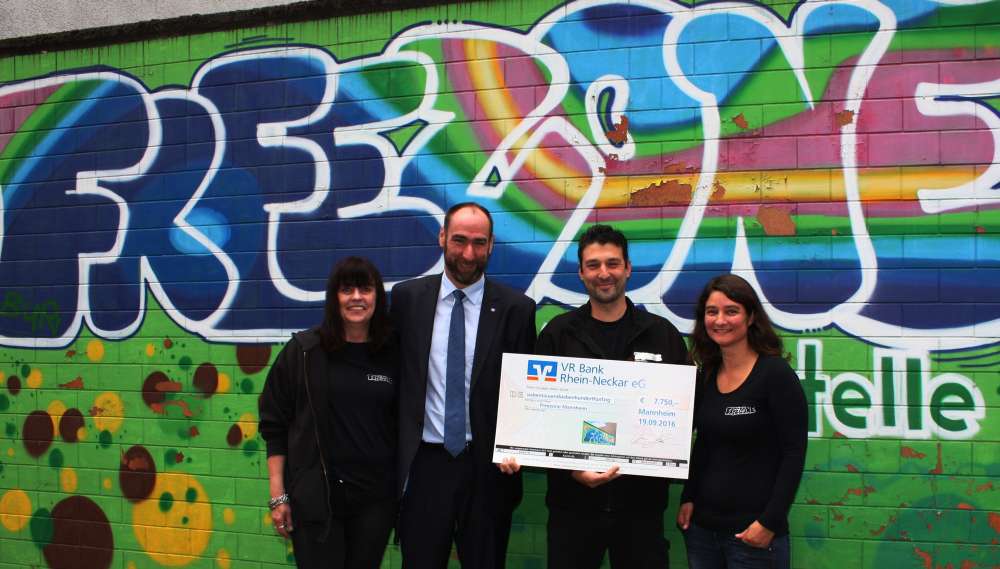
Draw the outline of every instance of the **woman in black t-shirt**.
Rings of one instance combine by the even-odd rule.
[[[691,470],[683,491],[676,521],[684,533],[690,569],[789,568],[790,558],[787,515],[802,475],[807,439],[807,406],[797,375],[782,357],[783,347],[754,289],[743,279],[734,275],[719,275],[706,284],[697,304],[691,354],[699,369],[694,422],[697,433],[692,454]]]
[[[260,432],[267,444],[271,518],[278,534],[292,540],[298,568],[374,569],[379,566],[397,513],[398,491],[396,476],[398,385],[398,350],[389,325],[384,286],[380,273],[369,260],[349,256],[338,263],[328,279],[323,323],[319,327],[294,334],[271,367],[260,400]]]

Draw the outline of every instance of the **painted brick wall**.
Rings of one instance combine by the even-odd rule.
[[[188,567],[238,569],[289,565],[292,555],[268,524],[264,457],[256,429],[256,399],[269,364],[289,332],[318,322],[325,274],[336,258],[366,254],[395,282],[441,269],[435,239],[444,208],[471,198],[495,211],[498,243],[489,272],[539,300],[539,324],[583,299],[571,241],[595,220],[619,225],[633,240],[632,298],[689,331],[696,292],[715,273],[734,270],[752,280],[769,303],[809,398],[811,436],[806,471],[791,517],[795,568],[998,567],[1000,528],[1000,301],[1000,2],[906,0],[794,3],[552,2],[513,0],[281,25],[0,59],[0,568],[85,566],[96,568]],[[526,499],[516,514],[509,567],[544,567],[544,476],[528,474]],[[671,529],[674,566],[684,567],[680,537]],[[399,566],[398,552],[390,547],[384,567]]]

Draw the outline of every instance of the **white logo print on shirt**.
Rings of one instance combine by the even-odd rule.
[[[751,415],[757,412],[756,408],[752,406],[729,406],[725,408],[724,413],[725,416],[732,416]]]

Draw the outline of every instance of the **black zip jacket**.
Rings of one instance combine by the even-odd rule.
[[[628,305],[623,320],[624,348],[621,353],[607,354],[589,334],[590,304],[553,318],[540,333],[536,346],[536,354],[571,357],[583,357],[629,361],[634,361],[636,352],[659,354],[665,364],[688,364],[687,350],[681,334],[670,322],[661,317],[636,308],[630,300],[626,298]],[[577,511],[638,512],[663,512],[668,504],[669,479],[639,476],[624,476],[592,489],[574,480],[568,470],[548,469],[547,506]]]
[[[332,519],[330,504],[331,485],[339,482],[333,465],[329,464],[324,451],[330,448],[326,438],[332,430],[330,415],[325,412],[328,400],[329,376],[328,354],[322,347],[318,330],[314,328],[293,334],[292,338],[284,347],[269,371],[263,390],[259,398],[259,431],[266,444],[267,456],[282,455],[286,457],[284,473],[285,490],[289,495],[293,518],[296,524],[307,523],[328,524]],[[393,343],[391,339],[378,354],[380,358],[384,357],[389,365],[395,365]]]

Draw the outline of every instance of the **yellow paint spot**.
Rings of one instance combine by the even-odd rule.
[[[129,561],[127,565],[127,569],[137,569],[137,567],[134,561]]]
[[[244,413],[239,419],[238,423],[245,439],[249,439],[255,437],[257,433],[257,427],[258,423],[256,417],[251,413]]]
[[[78,478],[74,469],[66,467],[60,470],[60,483],[63,490],[68,493],[72,493],[76,491],[78,484]]]
[[[231,563],[230,555],[227,550],[223,548],[218,551],[216,555],[216,563],[220,569],[230,569]]]
[[[111,478],[107,477],[105,477],[102,482],[102,485],[104,489],[108,490],[112,489],[113,485]]]
[[[36,368],[33,368],[26,379],[27,386],[30,388],[37,388],[41,386],[43,378],[42,374],[40,370]]]
[[[1,371],[0,372],[0,382],[4,382],[6,377],[5,373]]]
[[[7,454],[9,457],[13,457],[15,456],[15,452],[13,447],[9,447],[7,450]]]
[[[92,362],[99,362],[104,359],[105,352],[105,348],[102,342],[97,339],[93,339],[88,342],[86,349],[87,358]]]
[[[82,441],[86,438],[87,432],[86,428],[84,427],[80,427],[77,431],[77,440],[78,442]]]
[[[232,509],[227,507],[223,511],[223,518],[224,522],[228,525],[232,525],[235,520],[235,513]]]
[[[212,531],[212,514],[208,498],[202,486],[195,477],[180,473],[158,473],[154,488],[149,498],[133,506],[133,525],[136,537],[143,550],[157,563],[168,566],[180,566],[189,564],[206,549]],[[188,501],[189,491],[194,495],[193,501]],[[171,495],[169,500],[164,499],[165,494]]]
[[[96,397],[91,412],[95,427],[99,431],[107,430],[112,433],[116,432],[120,427],[122,423],[124,414],[124,406],[122,401],[118,394],[114,392],[104,392]]]
[[[17,532],[25,527],[29,523],[32,511],[31,501],[27,493],[19,489],[15,489],[6,492],[0,499],[0,522],[8,531]]]
[[[271,517],[270,518],[270,513],[266,513],[263,517],[263,527],[266,529],[273,525],[273,521]]]
[[[148,343],[145,348],[145,353],[147,357],[153,357],[155,353],[155,348],[153,344],[152,343]]]
[[[47,411],[50,416],[53,423],[54,433],[59,433],[58,425],[60,419],[67,409],[66,404],[59,400],[54,400],[47,406]]]
[[[229,375],[225,373],[221,372],[218,375],[218,381],[217,392],[221,393],[228,392],[231,386],[231,379]]]

